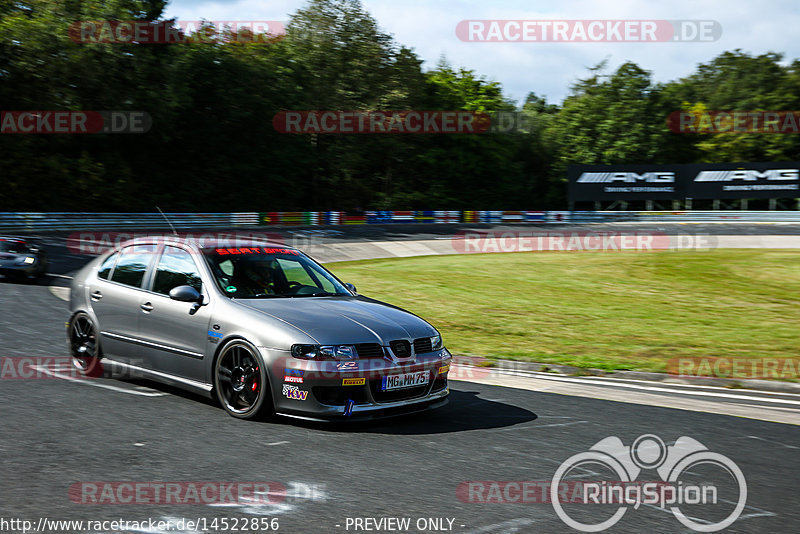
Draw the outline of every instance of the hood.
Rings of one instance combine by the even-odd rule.
[[[322,345],[373,343],[387,345],[390,341],[398,339],[412,339],[436,335],[436,330],[424,320],[406,311],[380,302],[357,297],[316,297],[261,299],[242,299],[234,301],[239,304],[282,319],[309,335]]]

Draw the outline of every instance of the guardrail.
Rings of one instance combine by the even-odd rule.
[[[490,224],[637,223],[682,223],[689,222],[760,223],[767,222],[800,223],[800,211],[749,211],[720,210],[716,211],[479,211],[369,211],[354,215],[339,211],[317,212],[261,212],[209,213],[143,213],[36,212],[0,212],[0,233],[72,230],[169,229],[173,226],[178,229],[228,228],[266,226],[309,226],[383,224],[421,224],[486,223]]]
[[[43,231],[93,229],[170,229],[171,225],[177,228],[214,228],[257,225],[258,221],[258,213],[169,213],[166,219],[161,213],[94,213],[72,212],[24,212],[12,213],[0,213],[0,231]]]
[[[639,212],[627,211],[577,211],[569,212],[569,221],[581,223],[590,222],[642,222],[677,223],[681,222],[746,223],[791,223],[800,222],[800,211],[753,211],[719,210],[699,211],[685,210],[683,211],[643,211]]]

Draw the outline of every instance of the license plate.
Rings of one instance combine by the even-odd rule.
[[[429,383],[429,371],[421,371],[418,372],[386,376],[382,377],[381,391],[387,391],[408,388],[425,385]]]

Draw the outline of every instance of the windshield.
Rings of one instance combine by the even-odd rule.
[[[12,253],[19,254],[28,252],[28,248],[24,242],[14,241],[0,240],[0,252],[8,253]]]
[[[307,297],[313,296],[350,295],[348,291],[335,277],[314,261],[295,250],[289,249],[265,247],[205,248],[203,253],[219,286],[226,295],[233,298]]]

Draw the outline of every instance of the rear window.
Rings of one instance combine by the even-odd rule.
[[[98,276],[99,278],[108,280],[111,272],[118,256],[118,253],[114,253],[105,260],[100,267],[98,271]]]

